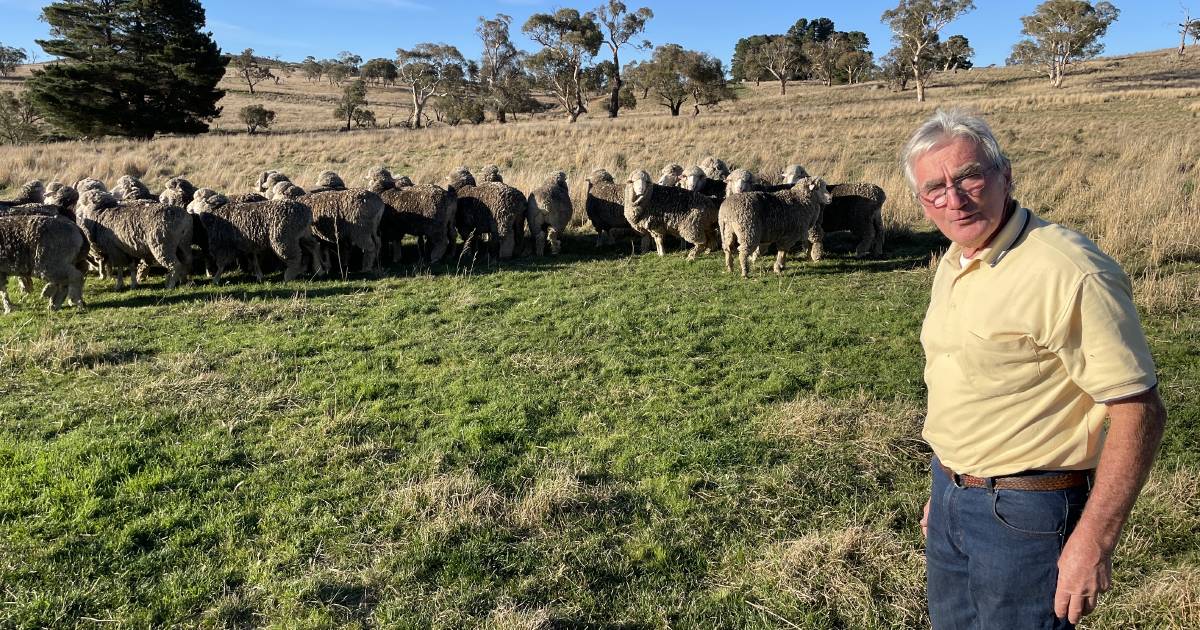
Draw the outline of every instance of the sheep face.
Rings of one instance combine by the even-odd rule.
[[[659,179],[657,183],[664,186],[677,186],[683,175],[684,170],[681,165],[672,163],[664,167],[660,173]]]
[[[469,170],[464,166],[456,169],[450,173],[446,179],[446,183],[448,188],[456,190],[465,186],[477,186],[476,180]]]
[[[485,182],[493,182],[502,183],[503,181],[499,168],[495,165],[488,165],[483,170],[480,179]]]
[[[44,200],[45,202],[66,209],[74,208],[79,198],[79,193],[73,188],[69,187],[57,182],[53,182],[50,186]]]
[[[414,182],[407,176],[402,176],[395,181],[395,188],[403,188],[410,187],[414,186]]]
[[[631,174],[627,182],[627,184],[632,195],[631,199],[633,204],[638,204],[651,191],[654,184],[651,180],[649,173],[643,170],[639,170]]]
[[[209,212],[227,203],[227,198],[212,189],[204,188],[197,190],[194,194],[193,199],[187,206],[188,213],[199,214],[205,212]]]
[[[117,199],[111,194],[104,190],[88,189],[81,194],[76,206],[79,213],[83,214],[91,212],[95,212],[109,208],[117,207],[118,203]]]
[[[798,164],[792,164],[784,168],[781,175],[781,182],[785,184],[794,184],[809,176],[804,167]]]
[[[755,179],[753,175],[750,171],[743,169],[737,169],[731,172],[727,180],[727,194],[733,194],[753,191],[755,185]]]
[[[682,182],[682,187],[689,190],[698,191],[703,187],[705,182],[708,178],[704,171],[699,167],[693,166],[685,172]]]
[[[90,177],[78,181],[74,186],[75,190],[81,194],[88,190],[94,190],[107,191],[107,186],[101,181]]]
[[[724,161],[714,156],[708,156],[700,164],[700,168],[705,172],[706,178],[723,181],[728,177],[730,170]]]
[[[827,186],[823,179],[818,178],[809,177],[802,179],[800,183],[810,192],[813,194],[813,198],[822,206],[828,206],[832,201],[832,196],[828,190]]]
[[[304,190],[289,181],[279,181],[272,185],[268,197],[273,200],[284,199],[295,199],[305,194]]]

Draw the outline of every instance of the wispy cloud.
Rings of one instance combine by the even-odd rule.
[[[281,38],[228,22],[209,19],[206,23],[206,27],[212,31],[218,44],[228,52],[233,48],[244,47],[260,48],[266,46],[277,47],[304,47],[307,43],[295,39]]]

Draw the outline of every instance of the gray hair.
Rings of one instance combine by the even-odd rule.
[[[1011,166],[1009,160],[999,147],[999,143],[982,117],[960,108],[953,108],[946,110],[939,109],[917,129],[905,145],[901,152],[901,165],[911,189],[915,192],[918,186],[913,169],[913,163],[917,157],[950,139],[964,137],[969,138],[982,148],[990,163],[984,166],[1006,170]]]

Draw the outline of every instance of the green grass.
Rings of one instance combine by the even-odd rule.
[[[635,256],[571,241],[563,257],[469,270],[397,268],[385,279],[187,287],[166,293],[155,278],[146,289],[115,294],[109,282],[88,280],[88,312],[48,314],[32,295],[17,299],[19,311],[0,320],[0,627],[62,627],[112,619],[124,626],[451,627],[904,627],[924,625],[922,545],[916,520],[925,493],[928,449],[919,439],[924,390],[918,333],[931,277],[926,261],[939,240],[920,234],[894,240],[888,261],[857,261],[838,255],[818,263],[793,262],[781,278],[762,261],[749,282],[725,273],[717,255],[689,264],[681,256]],[[1199,493],[1186,484],[1159,484],[1140,503],[1117,563],[1117,589],[1091,623],[1097,627],[1184,625],[1199,614],[1176,597],[1197,585]],[[1195,478],[1200,424],[1198,314],[1193,310],[1146,321],[1172,420],[1155,479]],[[1193,580],[1163,595],[1141,587],[1177,573]]]

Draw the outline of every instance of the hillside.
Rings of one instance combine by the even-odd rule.
[[[575,628],[580,627],[864,628],[926,626],[919,510],[927,495],[929,448],[920,438],[924,398],[919,330],[932,278],[930,262],[947,245],[922,216],[898,169],[897,151],[909,132],[937,106],[966,105],[986,114],[1012,159],[1019,201],[1044,216],[1082,230],[1127,266],[1171,418],[1160,458],[1117,552],[1114,584],[1083,628],[1200,627],[1200,450],[1200,56],[1158,51],[1080,64],[1054,92],[1027,70],[998,68],[939,75],[922,104],[876,85],[840,86],[743,86],[740,98],[694,119],[643,106],[614,121],[596,115],[572,125],[556,118],[452,128],[333,131],[329,89],[294,77],[250,100],[229,78],[219,134],[138,142],[114,140],[0,148],[0,185],[136,174],[158,191],[173,174],[221,191],[247,191],[263,168],[280,168],[304,186],[330,168],[353,185],[373,166],[434,183],[458,165],[499,164],[507,181],[527,191],[553,170],[565,170],[576,198],[593,167],[623,174],[716,154],[734,165],[769,172],[795,162],[832,182],[865,180],[885,188],[888,238],[883,259],[855,260],[846,234],[831,238],[833,254],[819,262],[793,260],[780,277],[761,259],[749,281],[726,273],[716,254],[689,264],[677,249],[664,258],[618,246],[595,249],[589,225],[578,220],[560,257],[419,265],[411,252],[379,278],[257,283],[245,275],[166,291],[156,276],[140,289],[115,293],[111,281],[88,277],[86,312],[46,313],[36,295],[12,294],[18,311],[0,319],[0,626],[409,627]],[[262,136],[233,133],[232,112],[250,101],[281,111],[278,129]],[[405,94],[393,89],[369,94],[379,120],[403,117]]]

